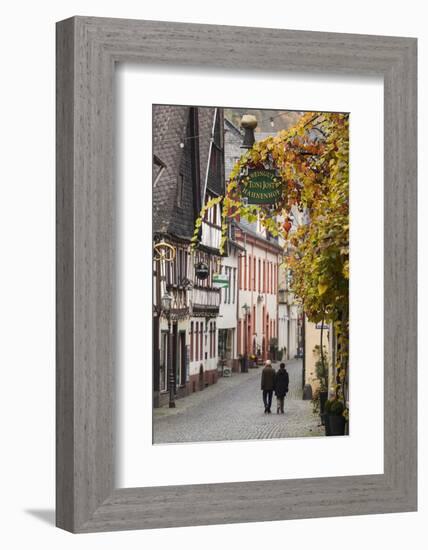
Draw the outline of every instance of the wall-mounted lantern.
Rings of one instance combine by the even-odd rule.
[[[242,128],[243,128],[245,132],[241,148],[250,149],[254,145],[255,139],[254,131],[257,126],[257,120],[255,116],[246,114],[242,118],[240,124]]]

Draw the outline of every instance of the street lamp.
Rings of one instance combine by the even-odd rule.
[[[244,328],[244,368],[244,372],[247,372],[247,349],[248,345],[247,338],[248,328],[247,323],[248,325],[247,317],[250,306],[249,307],[246,303],[241,307],[244,311],[244,321],[245,319]]]
[[[254,116],[249,114],[245,114],[242,118],[240,124],[244,131],[244,135],[243,142],[240,148],[250,149],[253,147],[255,140],[254,131],[257,126],[257,120]]]
[[[168,338],[167,369],[167,373],[169,388],[169,408],[175,408],[174,385],[175,385],[174,374],[172,367],[172,353],[171,330],[171,315],[172,299],[171,295],[166,292],[163,295],[161,299],[162,310],[164,311],[167,319],[168,325]]]

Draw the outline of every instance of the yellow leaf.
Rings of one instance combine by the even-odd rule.
[[[326,292],[328,288],[328,284],[324,283],[319,283],[318,286],[318,292],[320,296],[324,294]]]

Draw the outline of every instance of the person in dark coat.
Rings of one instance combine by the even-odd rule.
[[[272,366],[270,360],[267,360],[264,367],[262,371],[261,382],[261,389],[263,393],[263,401],[265,409],[264,413],[271,413],[271,409],[272,397],[274,389],[275,379],[275,371]]]
[[[275,377],[274,386],[275,394],[277,398],[277,414],[284,414],[284,400],[289,388],[289,374],[285,368],[285,364],[281,362],[280,368],[276,373]]]

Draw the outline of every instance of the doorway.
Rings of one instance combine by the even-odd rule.
[[[187,379],[187,372],[186,349],[186,335],[185,331],[180,331],[179,334],[179,380],[180,386],[185,386]]]

